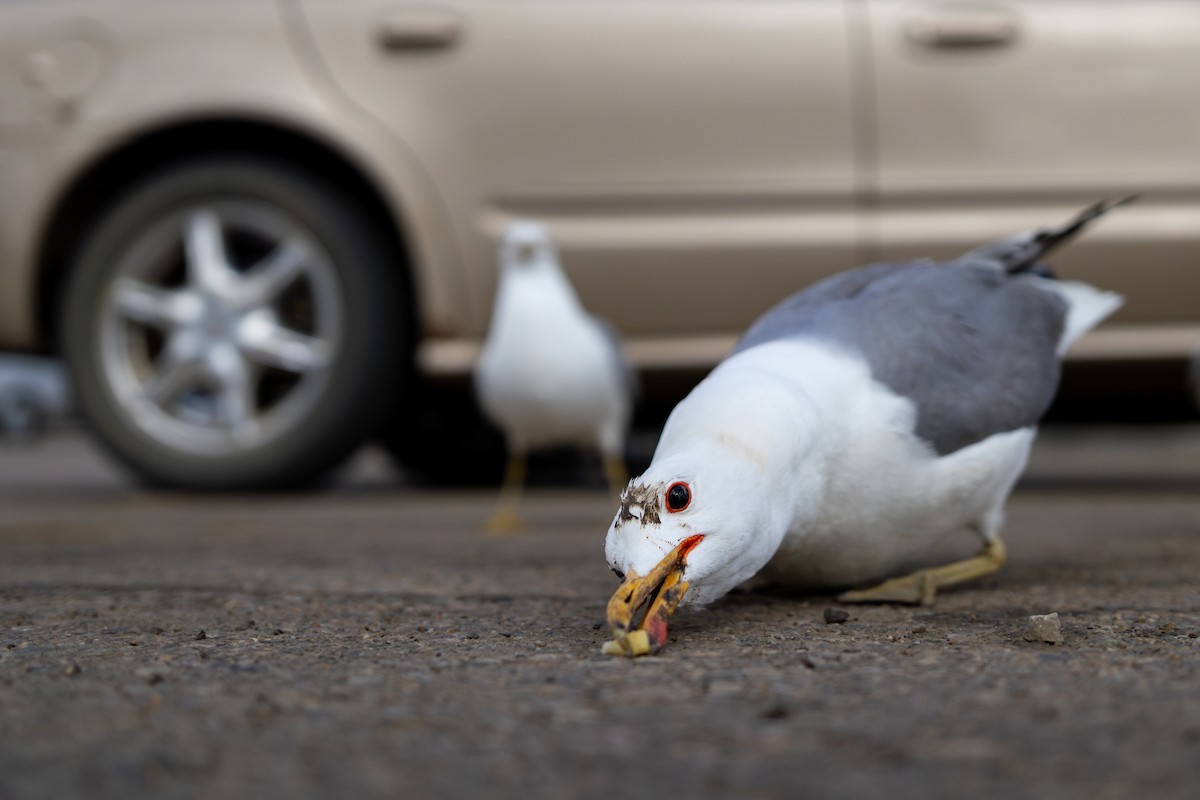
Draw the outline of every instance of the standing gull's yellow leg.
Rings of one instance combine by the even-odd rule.
[[[969,580],[994,573],[1002,567],[1006,560],[1006,549],[1000,538],[992,538],[985,541],[984,549],[975,556],[964,560],[937,567],[922,569],[907,575],[887,580],[877,586],[845,592],[837,598],[842,602],[895,602],[931,605],[938,590]]]
[[[628,484],[629,478],[627,469],[622,459],[615,456],[604,456],[603,463],[606,478],[611,495],[619,496]]]
[[[526,476],[526,462],[524,454],[513,454],[508,459],[499,498],[498,507],[487,523],[487,529],[490,534],[500,535],[516,533],[520,526],[520,518],[518,514],[518,507]]]

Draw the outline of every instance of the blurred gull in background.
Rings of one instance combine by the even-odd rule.
[[[545,227],[533,221],[515,221],[508,229],[499,250],[500,275],[490,327],[473,377],[483,411],[505,433],[509,456],[498,508],[488,525],[495,532],[513,531],[519,524],[517,508],[526,473],[526,456],[530,450],[559,444],[598,448],[611,489],[616,494],[628,479],[622,454],[631,412],[634,379],[613,329],[585,311],[558,262],[554,248]]]

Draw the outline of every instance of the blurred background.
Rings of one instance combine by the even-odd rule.
[[[1200,588],[1200,0],[0,0],[0,798],[260,797],[578,797],[649,796],[1194,798],[1200,775]],[[1011,561],[1000,575],[940,597],[935,608],[865,607],[830,625],[830,597],[734,593],[704,614],[680,614],[665,656],[627,664],[604,658],[604,601],[617,585],[602,556],[603,533],[614,510],[598,453],[566,448],[531,460],[529,482],[546,486],[521,506],[526,536],[484,537],[506,457],[504,436],[483,418],[473,383],[502,280],[497,247],[515,219],[540,220],[581,306],[606,320],[639,382],[625,459],[635,475],[649,460],[665,417],[762,311],[811,282],[870,261],[953,256],[1021,231],[1061,224],[1097,200],[1139,194],[1050,259],[1058,275],[1124,294],[1126,306],[1070,351],[1060,392],[1008,508]],[[1026,641],[1020,631],[1031,614],[1062,613],[1062,645]],[[974,550],[966,538],[946,543],[947,561]]]
[[[760,312],[813,280],[869,261],[957,255],[985,241],[1061,221],[1099,198],[1142,194],[1052,259],[1058,274],[1125,294],[1125,308],[1072,351],[1053,421],[1194,422],[1200,388],[1200,99],[1200,4],[1178,0],[911,2],[897,0],[529,2],[107,2],[0,2],[0,388],[0,428],[6,441],[30,442],[58,420],[84,418],[94,440],[139,481],[190,489],[254,489],[306,484],[342,464],[365,443],[380,443],[411,480],[454,484],[498,480],[504,440],[480,415],[469,380],[489,323],[498,277],[495,247],[508,224],[519,217],[544,221],[583,306],[612,323],[642,381],[630,453],[631,469],[646,459],[666,414]],[[554,457],[545,469],[581,479],[573,456]]]

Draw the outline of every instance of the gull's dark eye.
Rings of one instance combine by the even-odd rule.
[[[517,248],[517,257],[520,262],[524,263],[528,263],[532,262],[537,254],[537,249],[536,245],[530,242],[521,242]]]
[[[687,483],[683,482],[676,482],[669,487],[666,494],[666,506],[669,512],[680,512],[687,508],[690,504],[692,498],[690,489]]]

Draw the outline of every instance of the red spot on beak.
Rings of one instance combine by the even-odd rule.
[[[687,555],[705,538],[704,535],[698,534],[684,539],[679,546],[679,554],[681,562],[686,559]]]

